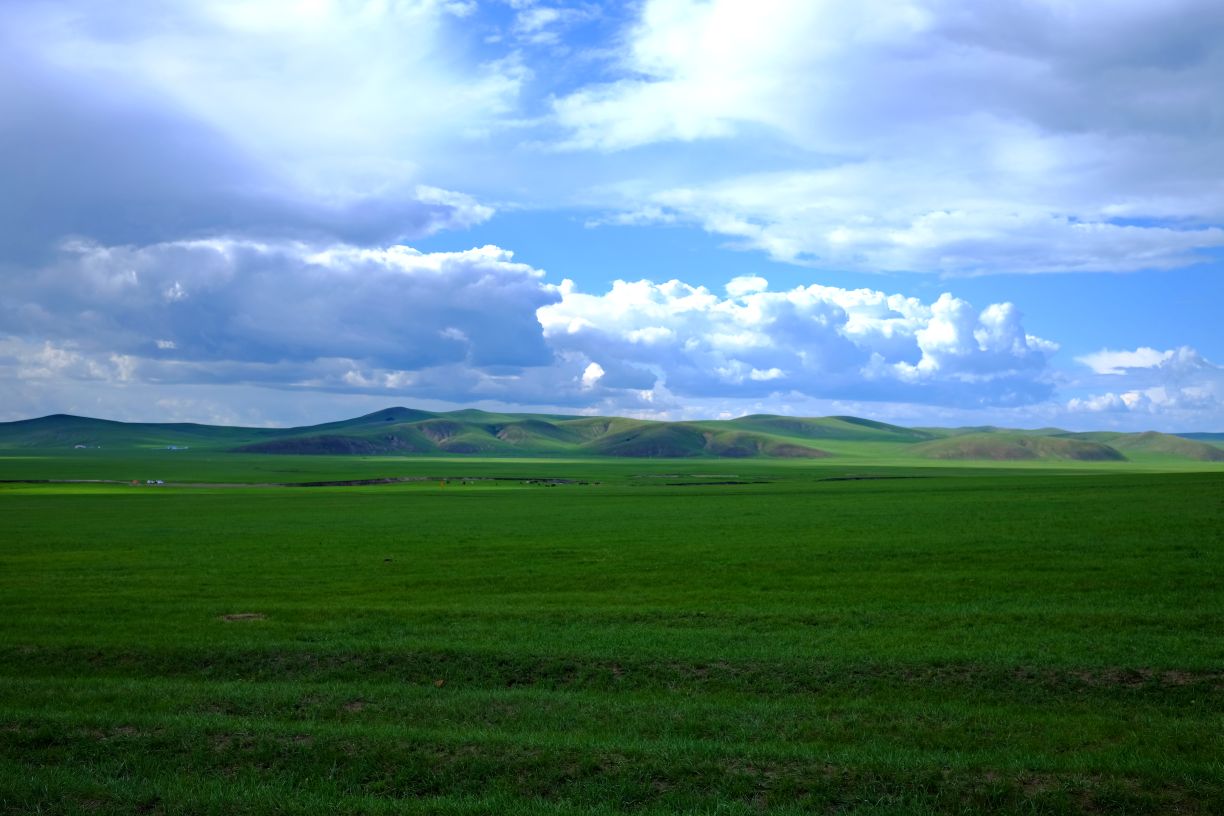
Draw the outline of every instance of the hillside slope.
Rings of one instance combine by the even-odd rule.
[[[1068,435],[1069,438],[1089,440],[1109,445],[1129,455],[1133,454],[1201,461],[1224,461],[1224,450],[1205,442],[1189,439],[1174,435],[1150,431],[1136,434],[1103,432]]]
[[[494,413],[471,409],[443,413],[396,406],[347,420],[294,428],[250,428],[178,423],[125,423],[63,414],[0,424],[0,449],[85,449],[132,450],[165,448],[294,455],[387,455],[529,457],[744,458],[812,459],[829,457],[864,462],[890,460],[1108,462],[1128,460],[1158,464],[1163,461],[1224,462],[1224,449],[1205,441],[1154,432],[1129,434],[1113,432],[1073,433],[1058,429],[1016,430],[991,427],[961,428],[909,428],[848,416],[812,418],[754,414],[730,420],[667,422],[616,417]]]
[[[917,456],[930,459],[1006,461],[1039,460],[1111,461],[1125,460],[1125,455],[1114,447],[1097,442],[1057,437],[1033,436],[1020,433],[988,432],[959,435],[914,445],[911,451]]]

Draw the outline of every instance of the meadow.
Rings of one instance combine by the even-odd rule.
[[[20,449],[0,452],[0,583],[0,813],[869,813],[1224,813],[1224,469],[1208,463],[965,463],[802,460],[503,459],[246,455],[204,451],[72,452]],[[387,477],[411,481],[366,486],[284,487],[273,484]],[[130,484],[47,482],[90,478]]]

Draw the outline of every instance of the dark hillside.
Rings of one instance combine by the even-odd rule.
[[[914,454],[928,459],[958,460],[1013,461],[1032,460],[1117,461],[1127,458],[1118,450],[1108,445],[1089,441],[999,433],[978,433],[951,437],[913,446]]]

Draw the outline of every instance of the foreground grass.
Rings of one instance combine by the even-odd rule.
[[[324,813],[663,813],[1224,812],[1224,478],[1219,473],[1107,474],[928,469],[861,472],[922,478],[828,481],[846,474],[826,466],[739,462],[712,464],[536,462],[531,474],[599,483],[550,486],[511,481],[345,488],[140,489],[49,484],[0,489],[0,812]],[[466,462],[464,475],[519,473],[524,463]],[[368,475],[367,464],[330,461],[328,474]]]

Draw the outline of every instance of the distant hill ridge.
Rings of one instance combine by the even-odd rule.
[[[109,448],[113,449],[190,448],[247,453],[298,455],[379,455],[590,456],[668,458],[684,457],[810,459],[842,456],[977,461],[1119,461],[1134,459],[1224,462],[1224,435],[1102,432],[1074,433],[1055,428],[1023,430],[988,427],[958,428],[909,428],[851,416],[812,418],[759,414],[728,420],[658,421],[603,416],[495,413],[474,409],[440,412],[394,407],[346,420],[296,428],[256,428],[180,423],[129,423],[60,414],[0,424],[0,448]]]

